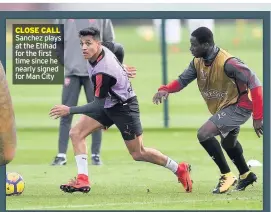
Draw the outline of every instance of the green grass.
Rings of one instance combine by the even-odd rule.
[[[216,209],[262,209],[262,166],[253,169],[259,178],[258,182],[252,187],[248,187],[246,191],[234,193],[230,195],[212,195],[211,192],[218,182],[219,173],[214,163],[206,153],[196,139],[195,130],[187,131],[166,131],[146,132],[144,137],[146,146],[157,148],[177,161],[188,161],[192,166],[192,175],[194,182],[193,193],[185,193],[181,185],[177,183],[177,179],[169,170],[146,163],[133,161],[121,139],[120,135],[114,131],[105,132],[102,147],[102,157],[104,165],[99,167],[89,166],[92,188],[91,192],[85,195],[81,194],[65,194],[60,191],[59,185],[76,175],[76,169],[71,147],[68,156],[68,165],[64,167],[54,167],[48,166],[56,152],[57,131],[19,131],[20,140],[18,148],[18,153],[14,161],[7,167],[7,171],[16,171],[23,175],[27,187],[21,196],[7,198],[7,209],[53,209],[81,210],[122,209]],[[240,140],[243,145],[247,159],[256,159],[262,162],[262,143],[256,137],[255,133],[245,131],[240,134]],[[233,171],[238,174],[233,164],[229,161]]]
[[[163,168],[140,162],[134,162],[123,144],[120,134],[114,128],[104,133],[102,148],[102,157],[104,165],[100,167],[89,166],[92,185],[92,190],[88,195],[76,194],[64,194],[59,189],[59,185],[77,174],[71,145],[68,154],[68,165],[64,167],[53,167],[49,165],[56,153],[58,136],[57,129],[59,122],[49,118],[48,113],[52,106],[61,102],[61,85],[11,85],[12,68],[10,44],[7,49],[8,60],[7,69],[7,74],[14,106],[18,131],[18,150],[15,160],[7,166],[7,170],[19,172],[24,177],[26,184],[25,192],[20,196],[7,198],[7,209],[47,209],[88,210],[113,209],[117,210],[126,209],[192,209],[199,210],[210,209],[214,210],[225,209],[262,209],[262,167],[253,169],[259,178],[254,187],[250,187],[244,192],[233,193],[229,195],[212,195],[211,191],[218,181],[219,173],[215,165],[198,142],[196,136],[197,129],[208,119],[210,115],[199,93],[195,81],[180,93],[172,95],[169,100],[170,126],[178,129],[163,130],[163,106],[153,105],[152,100],[153,95],[162,82],[161,58],[158,40],[156,38],[148,42],[138,35],[135,27],[116,27],[116,40],[124,45],[126,50],[125,63],[136,66],[138,70],[136,78],[132,82],[140,103],[141,117],[145,131],[143,143],[147,146],[154,147],[178,161],[187,161],[192,164],[194,185],[193,193],[189,194],[185,193],[174,175]],[[215,36],[217,44],[239,57],[255,71],[261,80],[263,71],[262,39],[253,37],[253,30],[262,26],[255,24],[245,25],[243,34],[237,35],[242,39],[237,47],[231,41],[237,36],[236,25],[218,25],[215,30]],[[263,163],[263,146],[262,139],[258,139],[254,131],[251,120],[242,127],[240,140],[244,148],[246,159],[256,159]],[[192,58],[189,52],[188,32],[184,30],[181,52],[177,55],[169,51],[168,58],[168,80],[175,79],[185,68]],[[85,104],[85,98],[82,91],[78,104]],[[233,164],[229,161],[234,173],[238,174]],[[75,122],[79,116],[75,116]]]

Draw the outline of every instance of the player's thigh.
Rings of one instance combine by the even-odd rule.
[[[95,107],[97,108],[93,108],[91,112],[83,114],[91,118],[101,124],[102,127],[99,129],[104,128],[102,129],[107,129],[111,127],[114,123],[113,122],[108,116],[105,112],[104,108],[100,107]]]
[[[79,136],[80,138],[84,138],[86,137],[93,132],[99,129],[103,128],[103,125],[98,121],[91,117],[86,115],[82,115],[79,119],[77,123],[73,126],[70,132],[70,136],[72,137],[75,136]]]
[[[198,140],[201,142],[202,142],[208,139],[218,135],[220,134],[220,132],[216,125],[211,121],[209,120],[207,120],[199,129],[197,133]]]
[[[80,77],[78,76],[67,76],[66,78],[65,76],[64,84],[62,88],[62,104],[69,106],[75,106],[77,105],[80,92],[81,88],[80,81]]]
[[[131,100],[124,104],[118,104],[113,107],[109,109],[106,109],[107,113],[111,120],[112,120],[119,130],[125,142],[126,141],[130,141],[135,139],[143,133],[143,131],[140,119],[140,114],[138,102],[136,97],[135,97],[131,99]]]
[[[90,79],[88,78],[90,77],[83,77],[82,80],[82,82],[84,89],[87,101],[88,102],[92,102],[94,99],[94,88],[92,83]]]
[[[209,120],[215,124],[223,137],[226,137],[229,133],[230,132],[235,130],[236,129],[237,129],[248,120],[251,116],[251,111],[240,107],[235,104],[236,105],[231,105],[221,110],[212,116]]]

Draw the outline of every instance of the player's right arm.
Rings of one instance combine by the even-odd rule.
[[[15,118],[10,94],[7,82],[5,75],[4,69],[0,60],[0,165],[5,165],[12,161],[15,155],[17,139],[16,137],[16,133]]]
[[[92,76],[92,80],[94,85],[94,101],[90,103],[86,104],[82,106],[75,106],[69,107],[65,105],[57,105],[52,108],[49,114],[52,117],[57,118],[69,115],[70,114],[84,114],[89,113],[98,108],[103,108],[104,106],[105,100],[108,95],[111,88],[116,82],[116,79],[112,77],[105,74],[98,74],[94,76]]]
[[[180,91],[183,89],[194,80],[197,78],[197,73],[194,65],[194,61],[192,60],[189,65],[187,69],[176,79],[165,85],[160,86],[157,93],[155,94],[153,98],[153,102],[156,104],[162,103],[162,100],[167,98],[170,93],[175,93]]]
[[[116,79],[115,79],[112,77],[105,74],[98,74],[94,76],[92,76],[92,80],[94,85],[94,101],[85,105],[81,106],[76,106],[70,107],[70,109],[69,113],[72,114],[82,114],[90,112],[92,112],[94,108],[99,107],[104,107],[105,100],[109,93],[111,87],[116,84]]]

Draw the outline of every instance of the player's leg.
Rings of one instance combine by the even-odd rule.
[[[226,160],[220,144],[216,138],[214,137],[220,134],[220,130],[219,130],[218,126],[221,126],[223,123],[223,117],[225,120],[225,114],[223,110],[221,113],[216,114],[209,119],[198,131],[198,132],[197,136],[200,143],[214,161],[219,168],[221,173],[221,178],[220,176],[219,182],[215,189],[214,188],[213,193],[223,193],[228,191],[229,189],[237,180],[230,170],[230,169]]]
[[[239,172],[239,180],[237,185],[235,189],[238,190],[245,190],[245,188],[249,185],[253,184],[257,179],[256,175],[252,172],[250,171],[243,154],[243,150],[242,146],[238,140],[237,139],[240,129],[240,125],[248,120],[251,114],[251,112],[241,108],[237,107],[235,107],[232,112],[231,116],[232,118],[228,121],[227,126],[237,127],[236,128],[230,131],[227,135],[221,136],[221,142],[222,146],[227,153],[229,157],[235,165],[237,168]]]
[[[60,189],[66,192],[70,193],[78,191],[83,192],[90,192],[90,184],[88,174],[88,158],[86,141],[86,137],[95,131],[105,127],[109,127],[113,124],[110,119],[108,119],[106,115],[102,113],[103,109],[97,108],[97,110],[85,115],[82,115],[77,124],[73,127],[71,129],[69,134],[72,142],[77,168],[77,179],[73,180],[66,184],[61,185]]]
[[[0,60],[0,112],[1,110],[0,117],[0,166],[5,165],[12,161],[15,155],[16,149],[17,140],[16,133],[16,127],[14,114],[12,102],[7,82],[4,69]]]
[[[179,181],[183,184],[184,187],[187,192],[192,192],[192,181],[190,177],[190,165],[186,163],[178,163],[154,148],[150,148],[144,147],[143,142],[142,128],[140,120],[140,116],[138,103],[136,98],[132,98],[134,99],[124,104],[119,104],[108,110],[107,111],[110,117],[113,121],[120,131],[128,149],[130,153],[134,160],[139,161],[143,161],[151,163],[162,166],[171,170],[177,176]]]
[[[91,160],[93,165],[101,165],[102,163],[101,159],[100,158],[100,153],[102,138],[102,130],[96,130],[96,131],[92,133],[92,138],[91,151],[92,155]],[[87,102],[92,102],[94,99],[94,95],[93,86],[89,78],[90,77],[83,77],[82,79],[87,100]]]
[[[61,117],[60,120],[59,132],[58,147],[58,153],[53,162],[52,165],[65,165],[67,161],[66,154],[68,146],[69,137],[69,133],[71,126],[73,115],[68,115],[70,116]],[[80,82],[80,77],[76,76],[69,76],[71,77],[66,77],[64,83],[62,90],[62,104],[69,106],[75,106],[77,105],[81,87]]]
[[[181,182],[184,188],[187,192],[192,192],[192,181],[190,175],[191,168],[189,164],[185,162],[183,162],[178,164],[177,162],[166,155],[160,152],[159,150],[152,148],[145,147],[143,144],[143,134],[142,134],[138,136],[133,136],[133,138],[129,136],[128,137],[124,130],[122,130],[122,136],[125,141],[128,150],[132,157],[135,161],[142,161],[147,162],[161,166],[165,167],[171,171],[178,177],[178,181]]]

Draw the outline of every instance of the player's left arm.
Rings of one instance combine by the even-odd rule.
[[[193,81],[197,78],[197,72],[194,65],[194,58],[190,63],[189,65],[178,78],[172,81],[166,85],[163,85],[158,88],[158,92],[156,93],[155,94],[153,98],[153,103],[156,104],[162,103],[162,100],[168,99],[167,98],[170,93],[175,93],[180,91],[186,87]]]
[[[17,140],[16,135],[16,129],[14,112],[11,97],[8,86],[3,66],[2,65],[1,60],[0,63],[0,165],[5,165],[12,161],[15,155],[16,149]]]
[[[263,110],[263,90],[262,85],[259,79],[255,73],[245,64],[240,60],[236,58],[231,58],[233,59],[228,60],[225,65],[225,72],[228,76],[244,83],[245,83],[250,91],[252,100],[253,108],[253,113],[254,127],[257,134],[260,138],[260,134],[262,134],[262,130]]]

